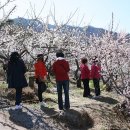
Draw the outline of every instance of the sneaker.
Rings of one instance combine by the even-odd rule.
[[[98,96],[94,96],[93,99],[97,99],[102,97],[100,95]]]
[[[15,108],[15,110],[22,109],[22,106],[20,105],[16,105]]]
[[[40,106],[47,107],[47,104],[46,103],[42,101],[41,103],[40,101]]]

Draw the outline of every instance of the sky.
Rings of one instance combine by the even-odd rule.
[[[37,17],[38,16],[45,20],[48,15],[49,20],[50,23],[53,23],[51,17],[49,17],[51,15],[50,11],[54,13],[54,7],[55,9],[55,17],[58,23],[66,23],[68,17],[76,11],[75,15],[72,18],[69,24],[71,25],[80,26],[86,26],[90,25],[95,27],[109,29],[112,19],[112,11],[113,13],[113,17],[114,23],[113,21],[114,26],[114,30],[118,31],[129,32],[130,34],[130,19],[128,16],[130,9],[129,4],[130,6],[130,0],[45,0],[14,0],[16,1],[10,3],[10,5],[5,8],[4,12],[8,12],[15,4],[16,8],[10,17],[11,18],[23,17],[28,18],[32,18],[34,17],[34,11]],[[3,3],[7,0],[0,0],[1,3]],[[44,3],[45,3],[44,9],[43,7]],[[42,7],[43,8],[42,12],[41,11]],[[0,13],[3,13],[1,10]]]

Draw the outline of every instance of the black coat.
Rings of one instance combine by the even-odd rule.
[[[26,71],[26,67],[23,61],[24,60],[19,59],[17,62],[13,63],[9,62],[8,64],[7,73],[7,79],[8,87],[11,88],[20,88],[27,87],[28,86],[27,81],[24,74],[25,74]]]

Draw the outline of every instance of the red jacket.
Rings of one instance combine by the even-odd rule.
[[[101,67],[96,65],[97,64],[93,64],[91,67],[91,78],[94,79],[99,79],[101,77],[100,70],[101,72]]]
[[[67,61],[64,59],[59,59],[61,60],[57,60],[53,63],[52,70],[54,73],[56,78],[56,82],[57,81],[69,80],[69,78],[68,74],[69,70],[70,70],[68,61]]]
[[[38,61],[34,64],[35,70],[35,76],[36,78],[40,77],[44,79],[44,76],[48,75],[47,74],[46,66],[45,66],[44,62],[40,61]]]
[[[90,77],[90,71],[87,65],[85,64],[81,64],[80,67],[81,75],[81,79],[89,79]]]

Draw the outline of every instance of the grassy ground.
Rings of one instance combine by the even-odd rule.
[[[1,90],[3,88],[7,88],[8,84],[7,86],[6,82],[2,81],[1,80],[0,85]]]

